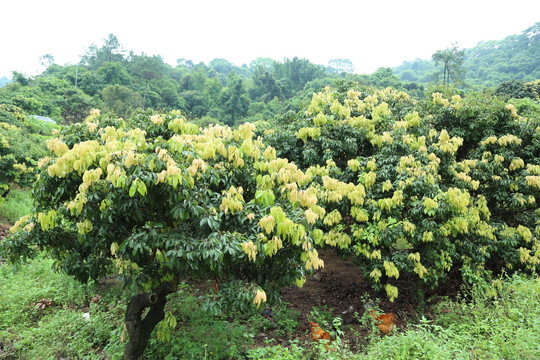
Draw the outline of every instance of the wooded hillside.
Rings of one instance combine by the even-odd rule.
[[[540,22],[524,30],[521,34],[510,35],[500,41],[494,40],[480,42],[473,48],[465,49],[464,64],[465,73],[464,82],[471,86],[477,86],[493,87],[505,81],[516,79],[528,81],[533,81],[540,78]],[[413,61],[406,61],[400,66],[393,68],[394,73],[403,81],[411,81],[425,83],[432,81],[438,70],[433,60],[417,59]]]

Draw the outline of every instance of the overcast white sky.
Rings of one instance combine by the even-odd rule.
[[[447,1],[421,0],[328,0],[274,0],[270,1],[242,0],[155,0],[151,1],[97,0],[86,1],[62,0],[0,0],[0,76],[10,77],[13,70],[32,75],[43,70],[38,59],[42,54],[51,53],[58,64],[76,63],[89,45],[95,42],[99,47],[110,32],[115,34],[125,49],[150,55],[159,54],[173,66],[179,57],[207,63],[214,58],[224,58],[237,65],[248,64],[257,57],[269,57],[276,60],[297,56],[325,66],[330,59],[343,58],[352,59],[357,73],[371,73],[381,66],[399,66],[404,60],[429,59],[436,50],[447,48],[455,41],[467,49],[484,40],[499,40],[509,35],[520,33],[540,20],[540,0],[457,0]]]

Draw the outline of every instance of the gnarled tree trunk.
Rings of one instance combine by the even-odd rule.
[[[165,296],[177,290],[177,286],[170,282],[165,282],[151,292],[135,295],[131,299],[126,308],[125,321],[126,328],[129,336],[129,341],[126,346],[124,356],[126,360],[139,360],[143,359],[143,353],[147,346],[151,334],[155,327],[165,316],[164,308],[167,300]],[[144,310],[149,307],[150,308],[143,320],[142,315]]]

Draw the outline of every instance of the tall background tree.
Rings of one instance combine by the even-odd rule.
[[[442,74],[442,84],[446,85],[459,82],[464,76],[465,72],[463,65],[465,50],[459,48],[458,44],[453,44],[452,47],[444,50],[439,50],[432,55],[432,58],[436,66],[442,65],[442,70],[436,75]]]
[[[159,79],[162,75],[164,64],[162,58],[158,56],[148,56],[144,54],[135,57],[133,63],[133,72],[142,78],[145,82],[144,92],[142,106],[143,111],[147,102],[148,85],[150,80]]]

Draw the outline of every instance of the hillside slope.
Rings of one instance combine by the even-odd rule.
[[[540,21],[517,35],[511,35],[499,41],[494,40],[481,42],[472,48],[466,49],[465,54],[464,66],[466,70],[465,82],[472,86],[496,86],[502,82],[514,79],[520,79],[528,81],[532,81],[540,78]],[[433,73],[437,70],[432,60],[417,59],[413,61],[406,61],[400,66],[393,68],[394,73],[404,81],[414,81],[424,83],[431,81]]]

